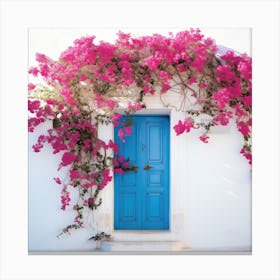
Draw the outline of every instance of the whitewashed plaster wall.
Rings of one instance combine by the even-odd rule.
[[[96,213],[87,217],[88,221],[87,228],[73,232],[71,236],[65,235],[60,238],[56,238],[63,227],[71,223],[75,214],[71,209],[64,211],[60,210],[60,187],[54,182],[53,177],[66,177],[66,169],[57,173],[57,167],[60,161],[60,155],[53,155],[51,149],[48,145],[39,153],[34,153],[31,148],[38,136],[50,127],[51,123],[42,124],[35,133],[29,135],[29,251],[52,251],[89,250],[93,244],[87,240],[97,229],[112,233],[114,240],[174,240],[183,241],[194,250],[233,250],[240,249],[249,250],[251,246],[251,173],[248,163],[239,153],[242,146],[242,137],[236,130],[234,122],[229,127],[215,128],[210,135],[210,140],[208,144],[202,143],[198,138],[201,132],[197,130],[177,137],[172,128],[183,115],[175,110],[164,110],[157,97],[150,97],[146,99],[148,105],[146,113],[170,113],[171,156],[170,179],[170,215],[171,227],[169,232],[142,232],[114,231],[113,226],[113,181],[102,193],[103,203]],[[113,126],[102,126],[99,131],[100,137],[105,140],[113,138]]]

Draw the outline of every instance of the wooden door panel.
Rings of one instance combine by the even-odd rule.
[[[131,164],[137,166],[137,173],[131,172],[122,175],[116,174],[115,177],[115,196],[114,194],[115,212],[114,217],[116,229],[169,229],[169,118],[165,116],[133,116],[133,126],[132,135],[126,138],[126,142],[123,144],[116,134],[119,128],[115,128],[115,141],[119,144],[120,154],[124,155],[125,159],[130,158]]]

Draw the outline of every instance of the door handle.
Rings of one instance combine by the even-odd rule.
[[[147,171],[151,169],[152,167],[147,164],[144,168],[144,170],[148,170]]]

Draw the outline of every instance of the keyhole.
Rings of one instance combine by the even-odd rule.
[[[143,145],[142,143],[142,153],[144,151],[145,147],[144,143]]]

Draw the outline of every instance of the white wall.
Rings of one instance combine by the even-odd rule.
[[[196,140],[196,132],[186,138],[187,152],[186,158],[187,164],[185,173],[186,181],[185,202],[186,240],[193,248],[200,249],[232,248],[237,249],[245,248],[249,249],[251,245],[251,173],[248,163],[238,152],[241,148],[242,138],[236,131],[234,124],[227,128],[221,128],[220,131],[213,132],[209,143],[205,144]]]
[[[176,137],[172,127],[182,117],[182,113],[171,110],[170,114],[171,124],[171,141],[170,212],[171,228],[169,232],[148,234],[138,232],[130,233],[113,230],[113,181],[102,193],[104,203],[93,217],[89,217],[89,225],[87,229],[76,231],[73,235],[56,238],[63,226],[72,222],[74,212],[70,210],[60,211],[60,187],[51,179],[59,175],[63,178],[65,171],[58,174],[57,169],[59,162],[59,155],[53,155],[50,147],[46,146],[41,153],[34,153],[31,148],[37,137],[51,125],[50,123],[41,126],[36,133],[30,134],[29,149],[29,251],[88,250],[93,246],[87,239],[97,228],[112,233],[115,240],[176,240],[183,241],[194,250],[221,250],[250,249],[251,245],[251,172],[246,160],[239,154],[242,144],[242,137],[236,132],[235,125],[231,123],[230,127],[216,128],[210,135],[210,143],[204,144],[198,138],[200,131],[196,131]],[[151,97],[147,99],[148,112],[166,112],[156,97]],[[100,136],[105,140],[113,137],[113,128],[102,126],[100,130]]]

